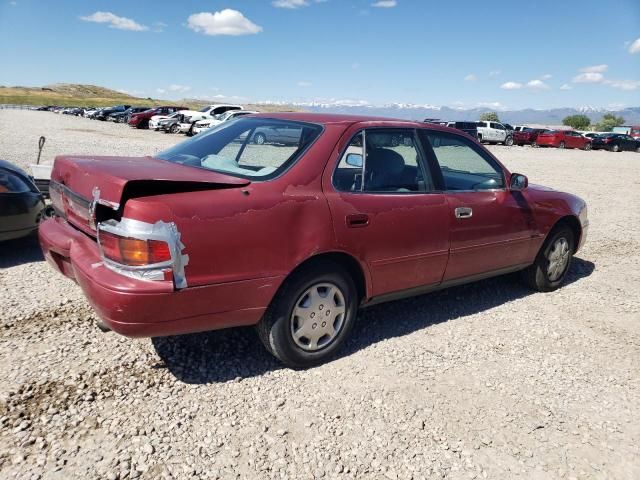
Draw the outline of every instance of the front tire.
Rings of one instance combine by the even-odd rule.
[[[339,265],[332,262],[323,262],[295,273],[282,285],[257,328],[258,334],[265,348],[289,368],[306,368],[326,362],[339,350],[350,333],[356,318],[358,301],[357,293],[352,277]]]
[[[566,146],[564,141],[561,141],[559,145],[560,150],[561,149],[565,149],[565,145]]]
[[[511,137],[507,137],[505,140],[504,145],[507,146],[513,146],[513,138]]]
[[[592,148],[592,146],[590,142],[585,144],[584,149],[586,151],[590,151]]]
[[[615,144],[614,144],[612,148],[612,151],[615,152],[620,152],[620,148],[619,145]]]
[[[553,291],[560,287],[564,280],[569,269],[575,248],[575,239],[572,230],[567,227],[562,226],[551,233],[547,240],[546,240],[532,265],[522,271],[523,280],[533,289],[542,292],[548,292]]]

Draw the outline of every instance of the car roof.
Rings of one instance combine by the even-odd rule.
[[[312,123],[324,125],[327,124],[350,124],[368,122],[388,122],[396,124],[408,124],[422,126],[427,125],[424,122],[373,116],[337,114],[313,113],[303,112],[279,112],[275,113],[262,113],[254,115],[256,117],[269,118],[283,120],[288,120]]]
[[[384,126],[403,128],[418,128],[430,130],[434,130],[453,133],[457,135],[468,135],[460,130],[442,125],[414,120],[397,119],[385,117],[354,115],[315,113],[302,112],[279,112],[275,113],[260,113],[252,115],[252,118],[267,118],[281,120],[286,120],[318,124],[323,125],[339,125],[348,126],[360,123],[372,123],[375,127]]]

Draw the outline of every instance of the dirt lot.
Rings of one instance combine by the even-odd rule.
[[[640,479],[640,154],[491,147],[510,169],[527,174],[532,181],[576,193],[588,201],[591,226],[587,243],[572,265],[567,286],[552,294],[534,294],[509,276],[363,310],[342,357],[326,365],[305,371],[284,370],[262,348],[251,328],[172,338],[132,340],[99,331],[77,285],[52,272],[42,260],[35,240],[24,240],[0,245],[0,477],[44,479],[205,478],[441,478]],[[152,153],[178,141],[180,137],[42,112],[0,111],[0,157],[26,166],[35,158],[38,136],[46,134],[45,161],[60,153],[135,154]]]

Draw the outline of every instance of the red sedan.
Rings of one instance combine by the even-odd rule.
[[[541,134],[548,131],[547,129],[537,129],[525,127],[522,130],[513,132],[513,143],[519,146],[530,145],[533,147],[537,147],[537,137]]]
[[[138,113],[132,114],[128,122],[130,126],[138,128],[148,128],[149,124],[149,120],[156,115],[170,115],[178,111],[187,109],[187,107],[173,106],[162,106],[158,107],[155,107]]]
[[[62,156],[56,158],[51,184],[51,199],[60,217],[46,221],[39,229],[41,246],[49,263],[79,284],[107,328],[128,336],[161,336],[255,324],[265,347],[288,366],[302,367],[320,363],[333,356],[347,338],[360,307],[516,271],[535,289],[548,292],[561,286],[573,256],[585,240],[588,224],[585,202],[573,195],[529,184],[526,176],[510,172],[487,150],[461,131],[430,124],[366,117],[289,113],[246,117],[201,134],[151,158]],[[297,142],[255,142],[256,130],[296,136]]]
[[[551,146],[563,149],[566,148],[576,148],[586,150],[591,150],[592,145],[590,139],[583,136],[580,133],[573,131],[550,130],[550,131],[538,134],[537,141],[538,146],[543,147]]]

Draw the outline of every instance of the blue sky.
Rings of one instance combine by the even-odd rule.
[[[0,84],[36,86],[59,82],[95,84],[155,98],[226,98],[238,101],[308,101],[383,104],[391,102],[472,107],[489,105],[498,108],[547,108],[573,106],[619,107],[640,105],[640,0],[516,1],[336,0],[135,0],[0,0]]]

